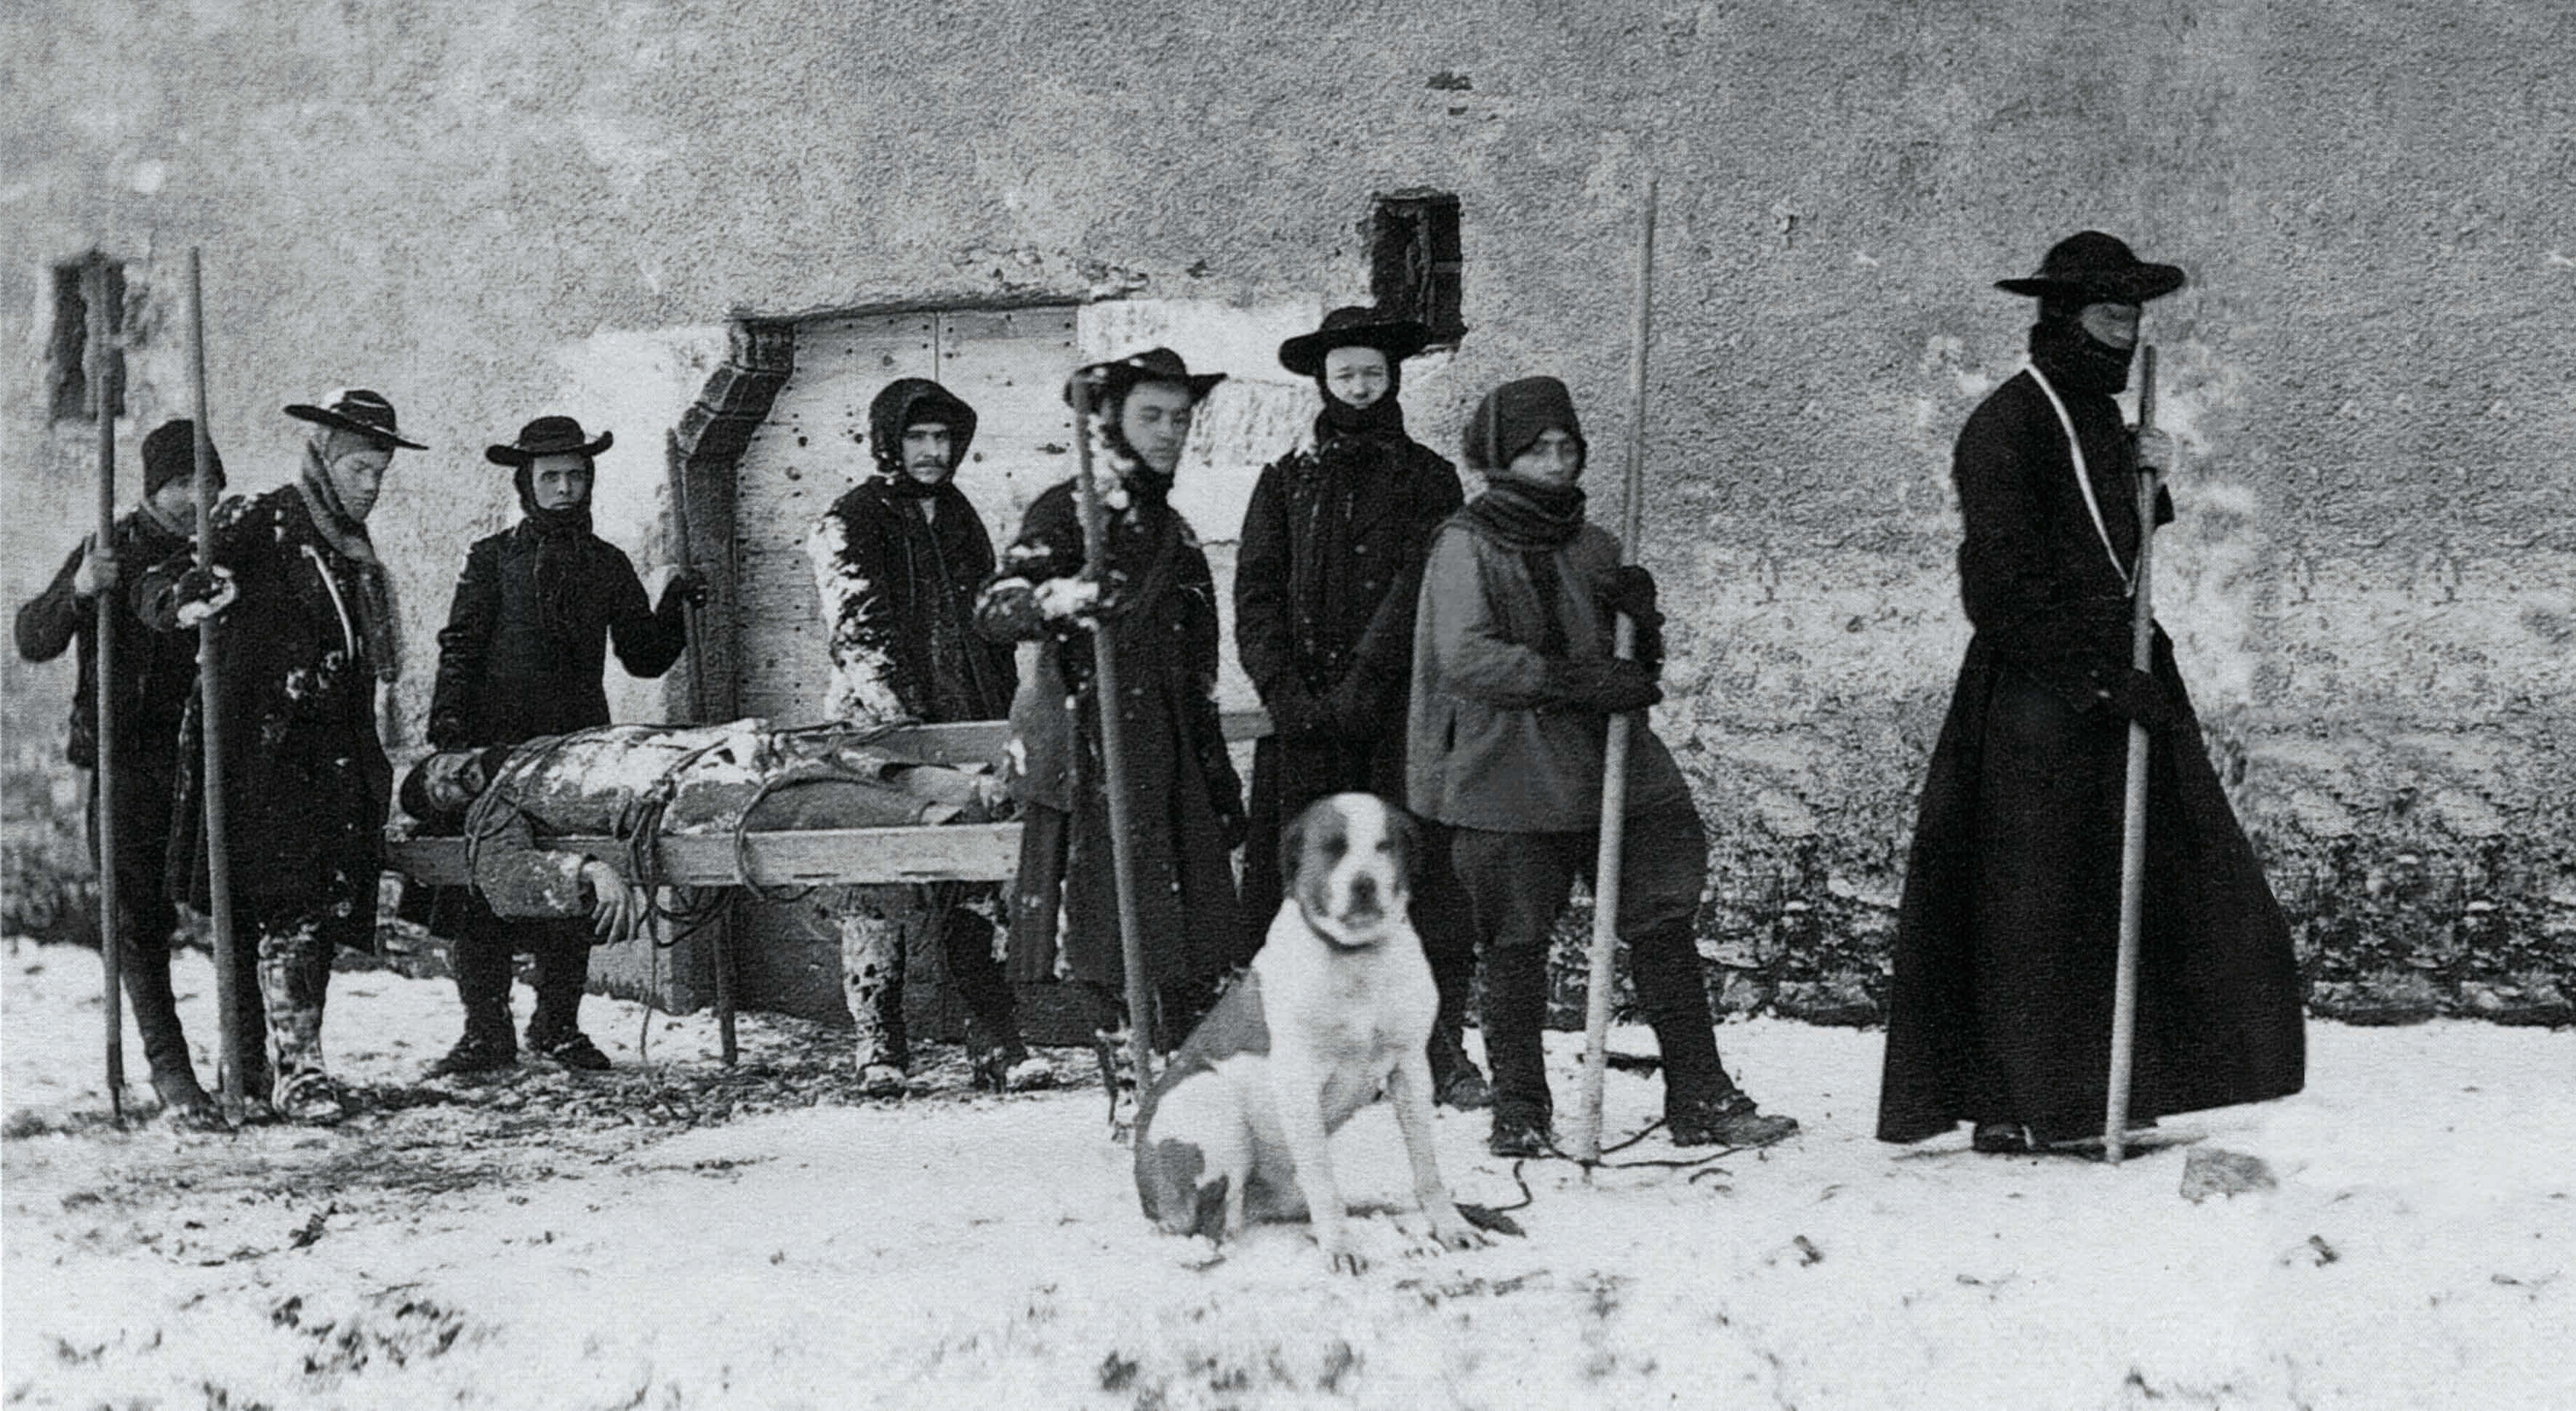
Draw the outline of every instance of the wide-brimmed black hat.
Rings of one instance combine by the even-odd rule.
[[[2035,276],[1997,281],[1997,289],[2032,297],[2068,296],[2100,301],[2141,303],[2173,292],[2187,283],[2184,271],[2177,266],[2141,261],[2125,242],[2104,232],[2086,230],[2060,241],[2049,250]]]
[[[496,464],[515,467],[528,464],[540,455],[574,454],[592,458],[613,445],[613,433],[604,430],[595,440],[588,439],[578,419],[567,416],[549,415],[539,417],[525,424],[513,444],[487,446],[486,458]]]
[[[2030,277],[1997,281],[1997,289],[2033,297],[2076,297],[2092,302],[2142,303],[2173,292],[2186,284],[2186,273],[2177,266],[2140,261],[2124,242],[2106,233],[2087,230],[2062,240],[2048,251],[2037,274]]]
[[[283,408],[287,415],[325,426],[357,433],[386,446],[422,450],[427,446],[398,435],[395,409],[382,394],[366,389],[341,389],[324,398],[321,404],[292,404]]]
[[[1215,385],[1227,378],[1223,373],[1192,375],[1180,355],[1167,347],[1158,347],[1139,353],[1078,368],[1062,394],[1069,406],[1073,400],[1073,380],[1087,381],[1091,388],[1091,400],[1095,406],[1111,406],[1122,403],[1128,391],[1144,382],[1170,382],[1185,385],[1194,403],[1205,398]]]
[[[1434,339],[1430,328],[1416,320],[1386,315],[1371,307],[1348,306],[1328,312],[1317,331],[1292,337],[1281,344],[1278,357],[1283,368],[1308,377],[1320,375],[1325,356],[1334,349],[1346,347],[1367,347],[1383,352],[1390,362],[1399,362],[1422,351]]]

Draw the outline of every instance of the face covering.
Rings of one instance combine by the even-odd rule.
[[[2093,339],[2080,325],[2082,301],[2052,298],[2041,301],[2040,318],[2030,331],[2030,357],[2060,390],[2113,395],[2125,390],[2135,349],[2115,349]]]

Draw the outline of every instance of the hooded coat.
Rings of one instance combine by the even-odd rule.
[[[2046,357],[1996,390],[1971,416],[1957,441],[1953,472],[1965,527],[1959,562],[1964,610],[1975,628],[1924,787],[1898,922],[1878,1134],[1885,1141],[1915,1141],[1972,1120],[2025,1123],[2046,1140],[2098,1132],[2104,1116],[2118,929],[2127,720],[2105,697],[2130,669],[2130,607],[2125,578],[2139,545],[2135,452],[2114,399],[2065,368],[2045,387]],[[2156,632],[2152,679],[2173,721],[2151,731],[2145,891],[2131,1113],[2136,1119],[2284,1096],[2303,1086],[2302,992],[2287,925],[2209,762],[2168,638]],[[2056,389],[2082,447],[2098,528],[2049,389]]]
[[[877,473],[842,496],[815,524],[807,540],[833,660],[828,708],[836,719],[874,724],[904,719],[932,722],[1001,719],[1008,714],[1018,681],[1012,651],[979,635],[973,626],[976,595],[996,564],[989,530],[951,475],[934,487],[913,480],[901,465],[905,430],[924,420],[944,424],[951,433],[951,466],[964,464],[978,420],[971,407],[933,381],[906,378],[888,387],[871,407],[871,442]]]
[[[378,735],[374,690],[396,664],[374,660],[364,616],[372,566],[351,557],[317,524],[302,485],[292,482],[256,497],[226,499],[213,514],[213,560],[232,573],[238,598],[218,619],[216,677],[219,687],[231,881],[236,893],[277,909],[329,898],[350,879],[372,879],[380,869],[383,827],[392,793],[391,768]],[[189,702],[178,763],[182,793],[173,801],[170,894],[203,910],[208,905],[204,848],[201,696]],[[148,572],[137,588],[137,612],[156,630],[179,634],[177,582],[194,563],[184,550]]]
[[[1215,697],[1220,637],[1213,576],[1197,538],[1150,477],[1140,472],[1106,486],[1107,558],[1102,604],[1117,623],[1110,636],[1117,656],[1136,886],[1152,982],[1207,980],[1249,960],[1256,938],[1241,916],[1230,855],[1242,822],[1241,784],[1227,753]],[[1040,494],[978,603],[977,625],[992,640],[1039,642],[1038,682],[1062,684],[1043,701],[1025,691],[1014,715],[1014,752],[1026,763],[1014,782],[1018,797],[1071,815],[1060,878],[1023,872],[1015,886],[1009,967],[1014,981],[1052,979],[1060,934],[1066,966],[1083,982],[1115,988],[1123,983],[1120,919],[1116,900],[1092,633],[1075,622],[1043,616],[1034,597],[1039,584],[1079,576],[1086,562],[1074,483],[1066,481]],[[1063,925],[1059,928],[1056,883],[1061,880]]]
[[[1274,732],[1256,745],[1245,865],[1244,910],[1257,919],[1276,909],[1281,897],[1277,850],[1282,825],[1316,799],[1341,791],[1369,791],[1397,803],[1405,797],[1405,725],[1411,673],[1416,599],[1432,534],[1464,502],[1458,474],[1449,461],[1406,437],[1398,413],[1366,432],[1339,432],[1328,414],[1317,420],[1316,443],[1264,468],[1253,490],[1241,535],[1234,588],[1237,653],[1274,722]]]

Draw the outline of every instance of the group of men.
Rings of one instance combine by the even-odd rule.
[[[1412,811],[1426,832],[1412,902],[1441,998],[1430,1063],[1441,1102],[1491,1110],[1491,1150],[1518,1157],[1553,1148],[1544,1049],[1550,936],[1598,847],[1608,722],[1632,716],[1617,929],[1661,1056],[1666,1130],[1677,1145],[1760,1146],[1797,1130],[1747,1097],[1721,1064],[1696,932],[1709,844],[1681,771],[1641,714],[1659,699],[1664,625],[1654,578],[1586,517],[1587,439],[1567,386],[1542,376],[1496,386],[1468,417],[1462,450],[1485,484],[1470,501],[1452,464],[1408,437],[1398,397],[1404,363],[1433,340],[1415,321],[1354,307],[1280,347],[1280,363],[1322,394],[1311,441],[1261,471],[1242,527],[1234,593],[1236,650],[1270,717],[1246,797],[1217,718],[1220,623],[1209,561],[1169,499],[1195,409],[1221,379],[1160,348],[1077,370],[1106,511],[1103,562],[1090,572],[1074,483],[1041,493],[1001,551],[954,478],[976,433],[976,410],[933,381],[897,380],[870,407],[871,474],[815,524],[807,540],[830,640],[831,713],[854,724],[1010,719],[1009,783],[1025,828],[1011,888],[939,883],[844,927],[844,966],[863,1086],[899,1092],[909,1058],[900,1012],[905,937],[933,943],[967,1009],[977,1082],[1004,1089],[1047,1080],[1017,1031],[1013,983],[1062,978],[1079,988],[1107,1051],[1127,1023],[1175,1046],[1250,956],[1279,899],[1282,824],[1323,795],[1366,790]],[[2286,927],[2212,773],[2162,635],[2153,672],[2131,671],[2125,630],[2141,538],[2133,486],[2171,447],[2124,425],[2118,407],[2141,307],[2183,278],[2090,231],[2052,248],[2038,276],[2001,286],[2041,300],[2030,369],[1997,389],[1959,439],[1963,600],[1976,631],[1926,787],[1897,942],[1880,1136],[1909,1141],[1973,1122],[1980,1150],[2029,1151],[2093,1130],[2102,1110],[2120,843],[2119,778],[2131,721],[2151,732],[2149,899],[2133,1112],[2141,1118],[2294,1092],[2303,1079],[2297,992]],[[387,777],[373,690],[400,670],[400,623],[364,523],[400,435],[384,398],[353,392],[287,411],[316,425],[297,481],[217,513],[213,570],[194,569],[178,536],[180,422],[146,441],[146,499],[111,546],[87,546],[19,620],[21,652],[51,656],[75,633],[80,600],[119,589],[121,563],[151,563],[131,591],[136,636],[228,613],[223,678],[234,888],[269,1038],[255,1090],[298,1121],[338,1112],[317,1039],[331,947],[369,930]],[[681,610],[705,585],[684,572],[652,607],[626,555],[591,533],[587,503],[607,434],[543,416],[487,456],[514,471],[524,519],[471,549],[441,642],[429,737],[441,749],[480,749],[605,723],[604,644],[636,675],[666,671],[686,646]],[[174,1110],[206,1112],[168,997],[169,896],[202,903],[188,651],[167,638],[128,652],[132,797],[168,800],[158,817],[125,824],[114,891],[136,945],[126,973],[157,1089]],[[507,988],[513,951],[536,957],[530,1050],[577,1068],[607,1063],[576,1025],[590,925],[502,920],[471,899],[448,922],[466,1031],[440,1070],[467,1073],[516,1062]],[[1127,1014],[1102,711],[1121,720],[1129,853],[1153,1014]],[[1461,1039],[1480,959],[1485,1077]],[[1120,698],[1099,697],[1095,633],[1114,656]],[[600,930],[625,922],[599,869]]]

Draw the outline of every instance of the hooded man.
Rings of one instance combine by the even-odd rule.
[[[969,405],[930,379],[904,378],[887,385],[871,403],[869,444],[876,472],[842,496],[814,525],[806,540],[831,647],[829,706],[834,717],[860,725],[991,720],[1006,718],[1018,681],[1011,650],[981,638],[974,626],[975,595],[996,561],[987,527],[954,480],[973,442],[978,417]],[[969,1010],[968,1044],[973,1084],[998,1091],[1040,1086],[1052,1073],[1021,1041],[1011,986],[995,953],[1002,894],[986,884],[938,883],[920,886],[843,887],[827,908],[843,940],[843,989],[857,1029],[861,1090],[884,1095],[899,1093],[909,1060],[903,1013],[904,933],[934,932],[952,985]]]
[[[1492,1153],[1515,1158],[1549,1151],[1552,1104],[1543,1057],[1549,941],[1577,878],[1589,875],[1597,855],[1608,720],[1660,700],[1661,626],[1653,579],[1642,567],[1622,567],[1617,537],[1587,522],[1579,480],[1588,451],[1568,389],[1557,378],[1534,377],[1505,384],[1483,398],[1467,424],[1464,453],[1490,486],[1437,532],[1425,571],[1418,612],[1410,710],[1409,799],[1414,812],[1453,829],[1452,861],[1471,901],[1486,973],[1482,1031],[1493,1078]],[[1761,1113],[1722,1067],[1694,931],[1708,861],[1704,829],[1672,755],[1640,719],[1630,738],[1618,933],[1628,948],[1636,999],[1656,1035],[1664,1075],[1666,1128],[1675,1145],[1759,1146],[1795,1132],[1795,1120]],[[1617,614],[1637,623],[1635,660],[1612,656]]]
[[[16,649],[27,662],[51,661],[76,640],[78,669],[66,756],[78,768],[95,772],[98,760],[96,600],[104,592],[115,600],[112,702],[116,727],[114,876],[102,879],[101,903],[115,907],[125,986],[157,1094],[174,1119],[194,1127],[220,1124],[215,1106],[196,1076],[170,983],[171,947],[178,920],[165,885],[182,724],[196,689],[195,643],[186,636],[147,631],[133,609],[132,592],[119,580],[188,550],[192,529],[194,422],[175,418],[152,431],[142,443],[144,495],[137,507],[117,522],[112,543],[103,548],[90,539],[74,550],[46,590],[22,606],[16,618]],[[88,827],[94,857],[100,841],[93,780]],[[220,457],[211,466],[216,487],[223,485]]]
[[[2117,238],[2087,230],[2050,249],[2037,276],[1997,285],[2040,300],[2028,367],[1992,392],[1959,433],[1953,468],[1965,533],[1959,557],[1963,605],[1974,630],[1926,780],[1898,921],[1878,1133],[1887,1142],[1918,1141],[1971,1121],[1977,1150],[2012,1154],[2098,1133],[2105,1115],[2119,917],[2127,740],[2132,721],[2149,730],[2147,850],[2130,1114],[2137,1119],[2288,1095],[2304,1084],[2301,990],[2287,925],[2211,768],[2167,635],[2156,630],[2152,671],[2131,668],[2139,467],[2172,465],[2167,438],[2127,428],[2114,396],[2126,387],[2143,304],[2184,285],[2182,269],[2141,261]],[[2160,494],[2158,523],[2174,513]]]
[[[992,641],[1040,643],[1037,669],[1013,710],[1014,787],[1026,824],[1012,910],[1010,967],[1017,980],[1050,980],[1057,966],[1060,915],[1063,961],[1083,990],[1106,1062],[1114,1061],[1124,979],[1092,636],[1095,624],[1107,622],[1119,674],[1134,879],[1163,1048],[1176,1046],[1213,1001],[1219,979],[1249,959],[1257,939],[1240,912],[1230,854],[1244,836],[1240,781],[1228,756],[1215,701],[1220,636],[1212,573],[1193,532],[1168,500],[1195,407],[1224,375],[1194,375],[1171,349],[1158,348],[1076,371],[1090,389],[1092,444],[1106,523],[1106,562],[1097,584],[1082,576],[1086,561],[1075,483],[1060,483],[1039,495],[978,601],[977,625]]]
[[[574,417],[547,414],[525,424],[514,442],[487,447],[486,460],[510,469],[523,517],[516,526],[471,545],[453,595],[432,696],[427,739],[441,752],[480,750],[611,723],[602,674],[610,645],[628,674],[649,679],[666,673],[687,645],[684,604],[705,599],[704,580],[688,569],[673,575],[658,606],[651,603],[627,554],[593,533],[591,509],[599,456],[614,444],[610,431],[591,439]],[[583,919],[504,921],[469,890],[443,890],[430,926],[451,938],[451,960],[464,1013],[464,1034],[432,1072],[451,1076],[503,1068],[517,1061],[509,994],[511,955],[526,952],[535,960],[536,1005],[525,1036],[529,1052],[575,1069],[604,1070],[610,1061],[577,1026],[590,945],[603,934]]]
[[[345,1113],[325,1066],[320,1035],[332,959],[337,947],[371,948],[392,773],[378,733],[376,692],[400,677],[402,631],[390,578],[365,527],[397,448],[423,449],[398,433],[395,409],[377,392],[353,388],[285,412],[313,424],[298,477],[263,495],[227,499],[213,514],[212,568],[201,569],[181,550],[143,576],[136,611],[158,631],[181,631],[221,613],[217,661],[232,916],[248,943],[236,948],[240,963],[252,970],[235,984],[245,1034],[266,1027],[266,1052],[244,1073],[244,1090],[292,1121],[331,1122]],[[172,898],[208,909],[201,696],[187,708],[169,859]]]
[[[1244,912],[1254,919],[1275,913],[1283,893],[1277,847],[1282,825],[1317,799],[1344,791],[1370,791],[1399,806],[1404,799],[1405,717],[1411,670],[1416,596],[1431,536],[1464,500],[1454,466],[1407,436],[1399,394],[1403,361],[1432,341],[1428,327],[1354,306],[1331,311],[1317,330],[1281,344],[1282,366],[1314,381],[1322,397],[1313,443],[1264,468],[1254,486],[1241,534],[1234,586],[1238,653],[1275,726],[1255,749],[1243,883]],[[1480,1108],[1490,1100],[1485,1079],[1465,1053],[1461,1039],[1474,969],[1472,921],[1447,856],[1445,830],[1426,829],[1411,909],[1441,993],[1429,1060],[1437,1100],[1457,1108]]]

